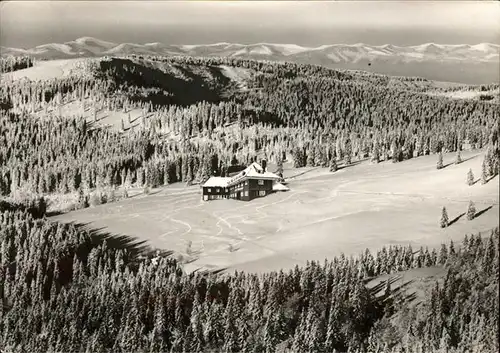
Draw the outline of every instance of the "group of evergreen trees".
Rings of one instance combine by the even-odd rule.
[[[476,209],[475,205],[473,201],[469,201],[467,209],[468,210],[464,213],[469,221],[474,219],[475,217],[476,219]],[[449,226],[450,222],[448,214],[448,213],[445,206],[442,209],[440,222],[440,226],[441,228],[445,228]]]
[[[499,235],[498,228],[485,238],[479,235],[466,237],[459,249],[452,243],[439,249],[414,251],[410,246],[384,248],[374,255],[367,250],[357,258],[341,256],[322,263],[312,262],[289,271],[272,272],[259,275],[237,272],[232,274],[198,273],[186,275],[176,261],[168,257],[138,257],[136,250],[113,245],[112,239],[101,241],[92,232],[74,225],[55,223],[45,219],[36,219],[26,212],[6,211],[0,214],[0,346],[7,352],[85,351],[106,352],[274,352],[279,351],[302,352],[367,352],[436,351],[443,348],[450,352],[498,352],[498,258]],[[388,288],[381,297],[365,287],[365,282],[371,277],[415,268],[445,265],[449,270],[443,283],[435,286],[418,308]]]
[[[10,72],[27,68],[34,66],[34,59],[28,56],[2,56],[0,59],[0,74]]]
[[[491,148],[488,148],[485,155],[483,159],[481,171],[481,184],[485,184],[492,178],[496,176],[499,172],[500,160],[498,156]],[[466,181],[467,185],[471,186],[475,184],[474,174],[471,168],[467,174]]]
[[[474,147],[480,148],[488,146],[493,164],[487,163],[486,170],[498,173],[498,111],[496,104],[452,99],[428,95],[381,75],[369,75],[341,72],[313,66],[284,63],[269,63],[223,58],[134,58],[86,63],[82,69],[85,74],[38,82],[20,81],[0,84],[2,101],[8,102],[13,109],[0,111],[0,195],[14,197],[21,194],[40,195],[52,193],[83,192],[84,198],[90,199],[92,189],[104,194],[117,187],[155,187],[178,181],[190,182],[203,180],[213,174],[224,175],[228,167],[235,163],[245,164],[260,156],[277,162],[291,155],[296,167],[321,166],[336,170],[339,162],[347,166],[354,160],[369,158],[374,162],[390,159],[396,162],[426,154],[460,150],[461,141],[467,140]],[[129,111],[136,108],[142,111],[139,128],[132,129],[130,121],[122,124],[122,132],[100,129],[96,125],[97,112],[103,109]],[[221,64],[238,66],[254,73],[248,80],[249,90],[237,90],[217,70]],[[162,94],[191,95],[191,101],[160,101],[152,92],[161,88]],[[61,117],[60,105],[78,101],[82,109],[72,117]],[[90,110],[95,117],[86,122],[82,115]],[[208,85],[210,93],[197,89],[201,85]]]

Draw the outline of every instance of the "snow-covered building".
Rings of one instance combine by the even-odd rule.
[[[202,186],[203,201],[229,198],[234,199],[248,201],[258,197],[263,197],[277,190],[274,189],[275,185],[279,184],[281,177],[274,173],[266,171],[266,165],[263,161],[262,166],[255,162],[233,177],[211,177]],[[284,190],[278,186],[279,192]]]

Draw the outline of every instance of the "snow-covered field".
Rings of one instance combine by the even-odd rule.
[[[52,60],[35,62],[35,65],[29,68],[6,73],[1,75],[2,82],[11,82],[26,79],[34,81],[50,80],[67,77],[72,75],[81,74],[85,69],[85,61],[90,60],[88,59],[75,58],[77,59]]]
[[[412,305],[416,305],[426,298],[430,293],[436,282],[436,281],[442,283],[447,271],[444,267],[433,267],[417,268],[395,273],[378,276],[367,283],[367,287],[371,289],[381,288],[375,295],[378,296],[384,295],[385,289],[385,285],[389,280],[392,290],[400,290],[402,297],[416,296],[411,303]]]
[[[464,235],[481,231],[485,232],[499,224],[499,194],[498,176],[484,185],[479,182],[469,187],[465,182],[467,172],[471,167],[478,180],[483,153],[479,152],[464,152],[465,162],[459,165],[451,164],[441,170],[435,169],[436,156],[427,156],[396,164],[386,163],[375,165],[364,163],[331,173],[324,169],[313,169],[289,181],[290,192],[275,194],[248,202],[229,200],[202,202],[199,187],[167,187],[157,193],[57,216],[54,220],[81,222],[113,234],[133,236],[140,240],[146,240],[150,246],[186,253],[188,242],[192,242],[192,251],[198,259],[187,265],[186,269],[224,267],[252,271],[263,271],[291,267],[309,260],[320,260],[340,254],[358,254],[366,248],[375,250],[384,245],[397,244],[410,244],[415,247],[436,246],[451,239],[461,241]],[[443,205],[447,208],[450,220],[460,217],[449,228],[438,228]],[[474,201],[478,212],[485,211],[474,220],[468,221],[465,216],[469,200]],[[445,164],[453,162],[454,154],[445,155]]]
[[[251,73],[248,69],[236,67],[231,67],[226,65],[222,65],[220,66],[222,74],[226,76],[228,78],[236,83],[240,90],[247,90],[248,88],[246,82],[250,79],[251,75]]]
[[[123,120],[123,126],[126,132],[131,128],[136,129],[140,124],[143,113],[141,109],[133,109],[125,111],[121,111],[105,109],[100,110],[96,112],[96,119],[94,122],[94,113],[92,108],[93,104],[89,98],[84,100],[76,100],[62,104],[57,108],[48,108],[46,112],[43,108],[33,113],[34,116],[37,116],[41,119],[52,119],[53,115],[67,117],[83,116],[90,123],[100,127],[108,127],[117,130],[121,130]],[[147,119],[151,114],[148,114],[145,118]],[[130,117],[130,124],[129,121],[129,115]]]

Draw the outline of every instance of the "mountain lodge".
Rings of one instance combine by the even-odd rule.
[[[263,197],[275,191],[285,191],[289,189],[279,182],[281,177],[271,172],[266,171],[266,164],[263,160],[262,166],[255,162],[233,177],[211,177],[202,186],[202,197],[204,201],[219,199],[234,199],[248,201],[258,197]]]

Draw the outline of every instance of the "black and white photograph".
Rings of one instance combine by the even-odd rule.
[[[265,1],[145,1],[12,0],[0,2],[0,353],[114,353],[499,353],[499,249],[500,89],[500,1]]]

